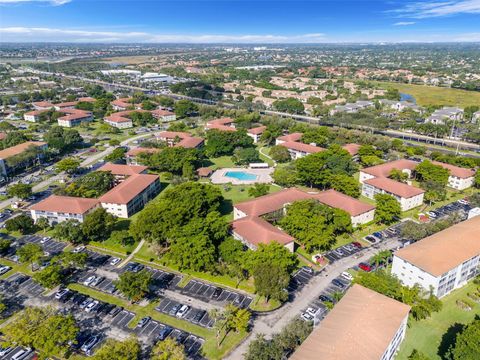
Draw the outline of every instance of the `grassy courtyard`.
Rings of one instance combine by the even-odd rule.
[[[430,318],[419,321],[409,320],[409,326],[407,329],[406,337],[400,348],[399,353],[396,359],[401,360],[406,360],[414,348],[422,352],[432,360],[439,360],[444,358],[443,356],[453,340],[455,332],[459,324],[466,324],[472,321],[476,315],[480,314],[480,303],[475,303],[466,296],[480,286],[471,282],[466,286],[457,290],[442,299],[443,307],[441,311],[433,314]],[[457,300],[466,300],[474,305],[473,309],[469,311],[463,310],[456,304]]]

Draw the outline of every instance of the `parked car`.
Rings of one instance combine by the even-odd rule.
[[[313,321],[314,317],[308,313],[304,312],[306,313],[302,313],[301,316],[301,318],[306,321]]]
[[[178,311],[179,311],[182,306],[182,304],[175,304],[177,305],[173,306],[171,310],[169,311],[169,315],[174,316],[175,316]]]
[[[377,241],[378,240],[374,237],[369,235],[370,236],[366,236],[365,239],[367,241],[371,243],[376,243]]]
[[[322,294],[317,298],[321,301],[324,302],[332,302],[333,304],[334,300],[330,297],[326,295]]]
[[[151,317],[147,316],[149,317],[145,317],[140,320],[137,325],[138,328],[142,328],[146,325],[151,321]]]
[[[44,244],[45,243],[51,239],[50,237],[43,237],[40,241],[41,244]]]
[[[91,287],[96,286],[100,284],[105,278],[106,277],[96,277],[92,282],[90,285]]]
[[[78,253],[83,252],[86,248],[85,246],[81,245],[80,245],[76,247],[71,251],[74,253]]]
[[[165,326],[159,333],[157,336],[157,339],[161,341],[165,340],[166,338],[173,330],[171,327],[167,326]]]
[[[79,305],[80,309],[83,309],[90,304],[93,300],[91,298],[87,298]]]
[[[339,280],[337,279],[333,279],[331,282],[331,283],[340,288],[343,289],[347,286]]]
[[[373,271],[372,270],[372,269],[371,265],[362,262],[362,263],[359,264],[359,268],[367,272]]]
[[[305,312],[313,316],[314,317],[316,313],[319,310],[311,307],[309,307]]]
[[[91,286],[94,281],[96,280],[96,276],[92,276],[88,277],[83,283],[85,286]]]
[[[18,352],[12,357],[11,356],[11,360],[22,360],[24,359],[32,353],[32,349],[30,348],[23,348]]]
[[[193,323],[198,323],[203,317],[206,313],[206,311],[205,310],[201,310],[197,312],[192,320]]]
[[[55,299],[59,300],[60,299],[67,295],[70,291],[68,288],[64,288],[66,289],[62,289],[58,291],[55,295]]]
[[[9,346],[9,347],[0,348],[0,357],[3,357],[7,355],[11,352],[13,351],[14,347]]]
[[[114,266],[118,264],[121,260],[122,259],[118,258],[115,257],[111,259],[110,264],[110,265]]]
[[[85,307],[85,311],[87,312],[91,312],[92,311],[99,305],[99,301],[95,300],[94,301],[90,303]]]
[[[176,316],[176,317],[181,318],[183,318],[186,314],[190,308],[188,305],[182,305],[182,307],[177,311]]]
[[[220,296],[223,291],[224,290],[218,287],[216,287],[213,294],[212,293],[212,298],[215,299],[216,299]]]
[[[11,267],[9,266],[0,266],[0,275],[2,275],[6,273],[10,270],[11,270]]]
[[[351,244],[356,247],[358,248],[362,248],[362,245],[358,242],[352,242]]]
[[[344,271],[345,272],[342,272],[341,276],[346,279],[346,280],[351,281],[353,280],[353,276],[348,272]]]
[[[95,335],[95,336],[90,337],[81,347],[81,350],[87,354],[88,355],[90,354],[93,347],[99,343],[100,339],[100,337]]]
[[[123,307],[118,306],[114,306],[110,311],[108,314],[109,316],[114,317],[123,310]]]

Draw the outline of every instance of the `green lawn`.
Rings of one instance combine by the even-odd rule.
[[[458,299],[466,299],[473,303],[467,296],[467,293],[472,292],[479,286],[471,282],[466,286],[457,290],[442,299],[443,307],[441,311],[433,314],[430,318],[419,321],[415,321],[409,318],[409,326],[407,330],[406,337],[400,348],[399,354],[396,359],[401,360],[405,360],[414,348],[421,351],[432,360],[441,360],[445,350],[450,345],[456,324],[465,324],[471,322],[476,314],[480,314],[480,304],[476,303],[474,307],[471,311],[464,311],[455,304]]]
[[[236,166],[231,159],[231,156],[223,156],[221,157],[216,158],[212,158],[208,159],[214,164],[210,166],[212,167],[211,168],[215,170],[221,168],[227,168],[236,167]]]
[[[444,88],[432,86],[418,85],[387,82],[372,82],[386,88],[397,88],[400,92],[409,94],[415,97],[417,103],[422,106],[434,105],[457,106],[463,108],[469,106],[478,105],[480,102],[480,92],[469,91],[458,89]]]

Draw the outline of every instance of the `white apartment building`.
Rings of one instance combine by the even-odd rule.
[[[259,141],[263,133],[266,129],[266,126],[261,126],[253,128],[247,130],[247,135],[253,139],[255,144]]]
[[[152,116],[162,122],[167,122],[174,121],[176,120],[176,116],[175,113],[166,110],[159,109],[151,111]]]
[[[362,195],[363,195],[371,199],[375,199],[375,195],[380,194],[387,194],[393,196],[400,203],[402,211],[406,211],[422,205],[425,191],[421,189],[387,178],[372,178],[368,180],[364,180],[362,187]]]
[[[91,212],[100,206],[99,200],[95,199],[52,195],[47,198],[31,206],[30,211],[32,219],[36,222],[41,218],[46,218],[50,224],[54,224],[69,220],[76,220],[80,222],[83,222],[86,216]]]
[[[111,214],[121,218],[128,218],[140,210],[152,199],[160,192],[160,183],[158,175],[142,174],[136,174],[129,176],[119,184],[103,195],[99,199],[102,207]]]
[[[419,285],[427,291],[433,290],[433,294],[438,297],[444,296],[454,290],[463,286],[479,272],[480,260],[480,239],[479,235],[480,225],[480,217],[477,216],[446,229],[395,252],[392,265],[392,273],[399,278],[404,285],[409,286]]]
[[[113,127],[121,129],[132,128],[133,126],[133,121],[130,119],[125,117],[119,116],[112,116],[114,115],[104,118],[104,122]]]
[[[320,323],[291,356],[291,360],[314,360],[323,359],[346,360],[392,360],[405,336],[410,307],[396,300],[392,299],[355,283]]]

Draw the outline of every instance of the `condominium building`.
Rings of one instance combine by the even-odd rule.
[[[395,252],[392,265],[392,273],[399,278],[404,285],[409,286],[419,285],[427,291],[431,290],[435,296],[441,297],[462,286],[479,273],[480,257],[480,217],[477,216],[446,229]]]
[[[84,222],[85,216],[100,206],[100,202],[96,199],[52,195],[47,198],[31,206],[30,211],[32,219],[36,222],[41,218],[46,218],[50,224],[54,224],[69,220],[76,220],[80,222]]]
[[[324,359],[347,360],[392,360],[405,336],[410,307],[396,300],[392,299],[355,283],[321,322],[291,356],[291,360],[311,360]]]
[[[41,159],[43,156],[42,151],[46,150],[48,146],[47,143],[38,141],[28,141],[23,143],[10,147],[0,151],[0,175],[6,176],[10,174],[19,168],[30,165],[34,161]],[[33,159],[26,161],[12,163],[9,159],[11,159],[23,153],[31,148],[35,148],[40,150],[37,156]]]

